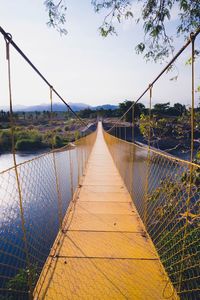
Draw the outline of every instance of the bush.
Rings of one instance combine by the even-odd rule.
[[[10,130],[2,130],[0,133],[0,151],[6,151],[11,150],[12,145],[12,141],[11,132]]]
[[[54,147],[59,148],[64,146],[65,144],[63,138],[59,137],[61,136],[56,135],[54,138],[53,144],[54,142]]]
[[[55,148],[59,148],[64,146],[68,143],[67,138],[60,134],[56,134],[54,137],[54,133],[52,131],[48,131],[41,133],[38,130],[34,129],[28,130],[18,128],[17,132],[16,130],[14,135],[15,145],[15,149],[19,151],[30,151],[34,150],[35,151],[37,150],[46,148],[51,147],[53,140],[53,144]],[[6,151],[10,151],[12,147],[12,140],[11,131],[9,130],[0,130],[0,150],[1,152]],[[63,130],[59,127],[54,131],[59,132]]]
[[[80,133],[77,129],[74,133],[74,139],[77,140],[80,138]]]
[[[29,292],[29,288],[28,277],[30,275],[32,279],[32,288],[33,290],[37,282],[39,275],[38,271],[38,267],[37,265],[33,265],[29,268],[31,269],[19,269],[18,273],[12,278],[7,282],[6,287],[11,293],[9,297],[1,298],[3,299],[7,299],[11,300],[18,299],[17,291],[23,291],[28,293]],[[27,297],[23,298],[24,299]]]
[[[21,139],[17,141],[15,146],[16,150],[20,151],[27,150],[34,150],[41,149],[47,147],[47,145],[45,145],[45,144],[41,142],[41,140],[24,139]]]
[[[69,130],[69,126],[67,124],[64,128],[65,131],[68,131]]]
[[[62,132],[62,128],[61,127],[57,127],[56,130],[56,132]]]

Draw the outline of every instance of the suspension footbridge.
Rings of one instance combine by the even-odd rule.
[[[79,117],[23,52],[6,32],[0,26],[0,33],[5,37],[10,110],[10,124],[12,143],[13,167],[0,172],[0,300],[29,299],[150,299],[200,299],[200,252],[199,248],[200,232],[200,187],[199,183],[200,165],[194,159],[194,147],[195,109],[194,105],[195,91],[195,40],[200,31],[191,34],[187,42],[125,113],[106,130],[108,124],[99,122],[94,124],[95,130],[91,131],[86,122]],[[17,165],[15,149],[15,121],[13,112],[12,85],[12,68],[10,48],[12,46],[19,53],[44,82],[48,88],[50,104],[50,117],[53,113],[53,99],[55,95],[64,103],[76,121],[86,128],[83,136],[72,143],[59,149],[55,149],[52,143],[52,150],[23,163]],[[154,86],[160,78],[191,44],[191,150],[190,161],[183,160],[151,147],[152,124],[151,105]],[[134,106],[145,95],[149,97],[148,134],[148,145],[135,143],[134,135]],[[121,121],[131,112],[133,116],[131,125],[132,131],[131,141],[122,135]],[[55,133],[52,131],[52,141]]]
[[[97,136],[81,183],[66,216],[66,223],[61,234],[57,237],[34,292],[35,299],[153,299],[178,299],[175,291],[165,272],[155,248],[142,223],[128,191],[112,159],[103,136],[101,122],[98,127]],[[60,284],[60,278],[65,284]]]

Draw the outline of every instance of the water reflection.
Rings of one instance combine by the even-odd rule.
[[[59,202],[56,184],[56,178],[55,169],[53,161],[53,154],[50,153],[18,166],[19,179],[22,198],[22,204],[20,201],[19,193],[16,181],[15,170],[11,169],[0,174],[0,204],[1,208],[0,221],[0,288],[7,288],[8,280],[20,271],[20,269],[25,269],[27,265],[26,249],[28,252],[30,264],[37,267],[37,270],[41,270],[53,244],[59,229]],[[79,147],[78,153],[76,148],[56,153],[55,158],[59,189],[61,200],[62,217],[64,217],[72,196],[72,188],[71,186],[72,182],[74,191],[78,183],[78,166],[77,153],[80,156],[81,147]],[[70,158],[71,160],[71,167],[74,170],[70,170]],[[24,231],[22,224],[24,220]],[[25,232],[26,240],[23,237]],[[72,174],[73,179],[69,178]]]

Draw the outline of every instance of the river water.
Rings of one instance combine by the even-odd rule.
[[[1,167],[0,178],[0,206],[1,210],[0,217],[0,299],[27,299],[27,292],[26,290],[10,294],[8,286],[9,278],[11,278],[22,270],[25,270],[27,265],[26,252],[26,248],[29,254],[29,262],[34,270],[40,271],[49,253],[59,229],[59,222],[65,215],[73,193],[78,184],[78,176],[81,175],[83,168],[80,157],[84,153],[79,151],[80,147],[55,153],[55,158],[51,152],[41,156],[42,153],[16,154],[17,163],[21,163],[27,160],[32,160],[18,166],[18,171],[22,197],[23,216],[20,207],[20,200],[14,168],[7,170],[13,166],[13,158],[11,154],[4,154],[0,156],[0,163]],[[24,238],[24,234],[23,225],[25,230],[26,240]],[[22,288],[15,286],[16,291]],[[54,157],[56,165],[56,172],[55,170]],[[39,154],[40,158],[36,158]],[[1,172],[6,169],[7,171]]]
[[[12,167],[13,167],[13,155],[9,153],[5,153],[0,155],[0,172]],[[37,152],[33,153],[17,153],[16,156],[17,163],[21,163],[25,161],[30,160],[33,158],[38,156],[39,155],[45,153],[43,152]]]
[[[0,157],[0,172],[12,167],[13,165],[13,155],[11,154],[5,153],[7,154],[1,154]],[[36,157],[46,152],[37,152],[35,153],[17,153],[16,156],[17,163],[22,163],[26,161]],[[188,160],[190,159],[190,152],[184,153],[180,151],[174,151],[173,155],[183,159]]]

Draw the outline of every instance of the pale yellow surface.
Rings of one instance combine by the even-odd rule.
[[[35,290],[35,299],[96,299],[145,299],[149,300],[164,299],[178,299],[165,272],[154,247],[146,232],[133,204],[130,196],[114,164],[103,137],[101,124],[99,124],[97,138],[87,166],[85,176],[66,216],[64,231],[58,235],[48,259],[45,265]]]

